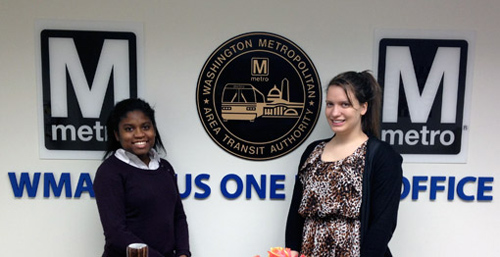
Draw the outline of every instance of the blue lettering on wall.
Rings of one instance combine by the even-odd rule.
[[[410,178],[404,177],[400,199],[405,199],[410,196],[413,201],[425,198],[435,202],[440,195],[452,202],[456,197],[461,200],[469,202],[474,201],[493,201],[492,196],[494,177],[482,177],[466,176],[461,178],[440,176],[414,176]],[[25,172],[20,173],[10,172],[8,174],[13,193],[16,198],[22,198],[25,191],[30,199],[36,197],[40,183],[43,186],[43,198],[55,197],[59,198],[64,193],[65,198],[80,198],[85,192],[94,199],[93,181],[89,173],[80,173],[73,193],[72,186],[73,174],[67,173],[60,173],[58,180],[52,172],[44,173],[36,172],[32,174]],[[239,198],[245,192],[245,199],[257,198],[262,199],[285,200],[285,174],[259,174],[261,175],[248,174],[241,176],[232,173],[224,176],[221,180],[219,186],[221,194],[227,199],[232,200]],[[186,199],[192,195],[197,200],[207,199],[212,194],[212,188],[210,184],[210,174],[202,173],[197,175],[189,174],[182,175],[185,179],[179,183],[179,192],[182,199]],[[39,183],[42,177],[44,182]]]
[[[94,197],[94,193],[92,185],[93,185],[93,183],[89,173],[81,173],[77,184],[77,188],[76,188],[74,197],[77,198],[81,197],[81,194],[84,192],[88,192],[90,196],[90,197]]]
[[[33,182],[30,177],[30,174],[26,172],[22,172],[19,177],[19,182],[17,178],[16,173],[12,172],[8,173],[15,198],[21,198],[25,189],[29,197],[32,198],[36,197],[37,192],[40,180],[41,173],[33,173]],[[43,173],[43,195],[46,199],[50,197],[50,190],[55,197],[60,197],[63,189],[65,189],[65,194],[66,198],[72,198],[71,175],[70,173],[62,173],[60,176],[59,181],[56,181],[53,173]],[[81,173],[78,180],[74,196],[76,198],[80,198],[83,192],[88,192],[90,197],[94,198],[94,192],[92,186],[92,180],[89,173]]]
[[[60,177],[59,183],[56,182],[53,173],[44,173],[44,192],[43,196],[47,198],[50,196],[50,190],[51,188],[55,197],[60,197],[63,187],[65,187],[66,191],[66,195],[67,199],[72,197],[71,188],[71,182],[70,173],[62,173]]]
[[[201,174],[195,177],[195,184],[198,188],[203,190],[205,192],[201,193],[196,192],[194,195],[195,199],[203,199],[207,198],[210,194],[211,193],[211,189],[209,185],[204,182],[204,181],[208,181],[208,180],[210,176],[209,174]]]
[[[246,199],[251,199],[251,192],[253,187],[260,199],[264,199],[266,196],[266,177],[265,175],[261,175],[261,180],[260,185],[257,181],[253,175],[246,174],[246,178],[247,182],[246,193]]]
[[[283,183],[279,183],[277,182],[284,181],[285,181],[285,175],[271,175],[271,182],[270,198],[273,199],[285,199],[285,194],[281,193],[277,193],[278,190],[283,190],[285,189],[285,185]]]
[[[220,186],[221,192],[223,196],[229,199],[235,199],[239,197],[245,188],[245,195],[246,199],[252,199],[252,190],[256,193],[259,199],[267,199],[266,187],[267,189],[267,179],[266,175],[260,175],[260,184],[257,180],[253,174],[248,174],[244,177],[246,178],[245,183],[243,181],[238,175],[234,174],[227,174],[222,180]],[[286,195],[282,193],[277,192],[285,189],[284,183],[279,183],[285,181],[285,175],[281,175],[271,174],[269,182],[269,199],[284,200]],[[228,192],[227,185],[230,181],[234,181],[236,186],[235,192]]]
[[[414,176],[410,184],[410,180],[405,177],[403,179],[403,186],[400,200],[405,199],[411,193],[411,200],[418,200],[422,194],[427,194],[428,190],[429,199],[433,201],[436,200],[438,194],[444,194],[447,198],[450,201],[455,199],[455,193],[462,201],[492,201],[494,197],[490,194],[493,189],[492,184],[495,178],[491,177],[476,177],[468,176],[458,179],[453,176],[449,177],[439,176]],[[449,183],[445,183],[447,179]]]
[[[235,199],[240,196],[243,190],[243,182],[241,178],[238,175],[234,174],[229,174],[225,176],[224,176],[220,184],[220,189],[225,198],[231,199]],[[234,181],[236,184],[236,188],[234,192],[230,193],[227,189],[227,183],[230,181]]]
[[[37,192],[38,186],[39,181],[41,173],[35,173],[33,179],[33,183],[32,183],[28,173],[21,173],[20,177],[19,182],[19,184],[16,177],[16,173],[10,172],[8,174],[14,194],[15,197],[22,197],[23,195],[24,190],[25,188],[27,192],[29,197],[35,197]]]
[[[494,188],[490,185],[485,185],[485,183],[491,183],[495,180],[494,179],[493,177],[479,177],[478,179],[478,183],[477,200],[480,201],[492,201],[493,199],[494,198],[490,195],[485,195],[485,192],[491,192],[493,189]]]
[[[196,192],[194,194],[195,199],[204,199],[206,198],[210,195],[211,191],[210,185],[206,184],[211,176],[208,174],[200,174],[195,177],[194,183],[196,187],[204,191],[202,193]],[[182,193],[180,190],[180,197],[183,199],[187,198],[191,193],[192,189],[192,174],[186,174],[185,177],[185,189]]]

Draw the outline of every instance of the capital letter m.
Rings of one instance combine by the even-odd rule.
[[[441,81],[443,81],[443,87],[441,115],[441,123],[456,123],[457,101],[459,78],[460,56],[460,48],[456,47],[439,47],[437,51],[422,92],[420,95],[416,76],[409,47],[405,46],[387,46],[384,91],[383,122],[397,122],[400,78],[402,79],[407,100],[411,121],[417,123],[426,123],[428,118]]]
[[[73,86],[80,109],[84,118],[99,118],[100,113],[111,74],[114,74],[113,78],[114,86],[114,99],[121,99],[129,98],[129,64],[128,59],[129,53],[127,40],[111,39],[105,39],[96,70],[95,76],[91,87],[86,79],[73,39],[69,38],[58,38],[54,37],[49,39],[50,67],[50,85],[51,113],[53,117],[68,117],[67,87],[66,82],[66,70],[69,73]]]
[[[270,61],[266,58],[252,58],[252,75],[257,76],[263,76],[268,75],[269,71],[268,70],[268,61]]]

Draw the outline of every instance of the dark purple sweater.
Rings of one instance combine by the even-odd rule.
[[[173,168],[166,160],[161,159],[159,170],[145,170],[133,167],[119,160],[113,154],[101,164],[96,173],[93,186],[98,209],[105,236],[105,246],[103,257],[126,257],[126,246],[132,243],[146,243],[149,247],[149,257],[172,257],[184,254],[190,256],[187,225],[186,218],[178,190]]]

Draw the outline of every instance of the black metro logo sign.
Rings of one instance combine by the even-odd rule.
[[[466,137],[468,128],[467,111],[468,88],[467,81],[469,65],[469,42],[464,39],[430,39],[384,38],[379,41],[378,80],[384,90],[382,116],[382,129],[381,134],[382,140],[388,142],[400,153],[415,157],[417,161],[448,162],[455,156],[462,155],[466,152]]]
[[[76,158],[86,151],[101,153],[105,149],[106,141],[105,125],[108,113],[117,101],[131,97],[137,97],[137,42],[136,34],[132,32],[98,31],[90,30],[62,30],[49,28],[40,31],[41,97],[41,107],[43,116],[41,148],[49,153],[47,158],[55,158],[62,151],[70,152]]]
[[[316,124],[321,107],[321,86],[318,74],[312,62],[305,52],[287,38],[267,32],[252,32],[239,35],[225,42],[214,51],[205,63],[198,79],[197,92],[197,106],[200,119],[206,131],[217,144],[226,151],[241,158],[253,160],[267,160],[282,156],[292,151],[306,139]]]

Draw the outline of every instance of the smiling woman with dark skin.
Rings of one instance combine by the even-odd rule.
[[[120,121],[118,127],[118,131],[114,132],[116,139],[125,151],[135,154],[144,164],[149,165],[150,160],[149,153],[155,141],[156,135],[152,122],[142,111],[136,110],[128,112],[127,116]]]
[[[158,150],[165,151],[157,128],[153,110],[148,103],[140,99],[126,99],[116,104],[109,117],[107,123],[108,146],[103,162],[97,170],[94,182],[95,196],[105,237],[105,244],[103,257],[125,257],[127,245],[134,243],[143,243],[148,245],[149,251],[149,257],[190,257],[187,222],[178,190],[173,168],[168,161],[159,157]]]

